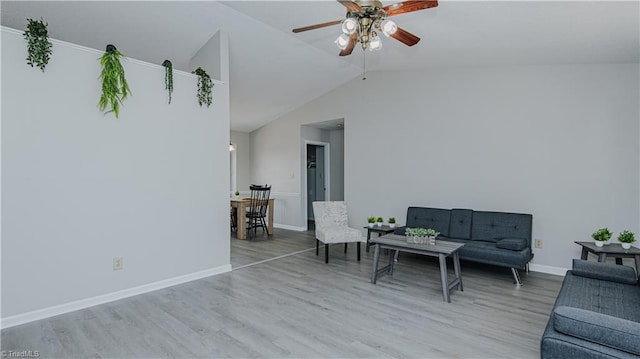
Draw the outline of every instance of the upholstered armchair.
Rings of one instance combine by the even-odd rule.
[[[322,242],[325,246],[325,263],[328,263],[329,255],[329,245],[335,243],[344,243],[346,252],[348,243],[357,243],[357,260],[360,261],[361,256],[360,243],[366,242],[366,238],[362,236],[362,232],[358,229],[348,227],[346,202],[340,201],[315,201],[313,206],[315,221],[316,247],[316,255],[319,255],[319,243]]]

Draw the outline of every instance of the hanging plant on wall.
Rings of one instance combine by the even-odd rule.
[[[199,105],[202,106],[204,102],[208,108],[212,102],[212,91],[213,83],[209,75],[199,66],[195,71],[191,72],[198,76],[198,87],[197,96]]]
[[[27,42],[27,64],[32,67],[35,65],[40,68],[43,72],[50,59],[52,43],[49,41],[47,27],[48,25],[42,18],[39,20],[28,19],[27,30],[22,34]]]
[[[173,90],[173,74],[172,65],[171,61],[167,60],[163,60],[165,61],[161,65],[165,67],[165,88],[168,92],[168,102],[170,105],[171,101],[171,98]]]
[[[122,53],[117,50],[115,46],[107,44],[106,51],[100,59],[100,63],[102,67],[100,78],[102,82],[102,95],[98,103],[99,111],[104,111],[109,105],[110,109],[104,113],[114,112],[117,119],[119,115],[119,107],[122,102],[131,92],[125,78],[125,72],[119,59],[126,58]]]

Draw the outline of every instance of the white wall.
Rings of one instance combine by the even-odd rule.
[[[230,142],[235,146],[236,164],[236,187],[239,192],[248,192],[251,181],[251,176],[250,167],[251,163],[250,154],[250,137],[249,133],[232,131],[230,133]]]
[[[228,85],[215,85],[218,96],[210,108],[198,106],[196,98],[196,76],[175,70],[173,101],[167,105],[163,68],[127,59],[123,63],[133,95],[125,100],[118,119],[112,114],[103,115],[96,106],[100,93],[98,51],[54,41],[52,58],[44,73],[25,64],[25,44],[21,33],[2,28],[2,229],[2,309],[3,327],[103,301],[168,283],[229,270],[228,181],[228,136],[229,132]],[[124,257],[124,270],[112,271],[113,257]],[[227,105],[219,103],[226,96]]]
[[[340,129],[341,130],[333,130],[329,131],[329,141],[331,145],[330,178],[331,176],[331,199],[335,201],[344,200],[344,130]]]
[[[544,248],[536,251],[535,265],[568,268],[572,259],[579,256],[579,248],[572,241],[587,240],[594,229],[605,225],[617,232],[627,228],[637,233],[639,229],[639,146],[638,65],[574,65],[449,69],[425,72],[369,73],[366,81],[356,79],[253,133],[253,154],[259,154],[260,166],[256,168],[270,183],[288,185],[291,192],[299,191],[299,184],[283,175],[300,160],[300,143],[279,141],[284,136],[295,136],[297,126],[337,118],[345,118],[345,199],[349,204],[350,223],[360,227],[368,215],[395,216],[403,223],[408,205],[420,205],[447,208],[459,207],[475,209],[532,213],[534,217],[533,237],[543,239]],[[294,214],[283,220],[299,225],[302,221]],[[384,101],[385,106],[376,105],[377,101]]]

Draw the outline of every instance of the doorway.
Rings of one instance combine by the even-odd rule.
[[[308,142],[306,146],[306,163],[307,195],[307,223],[309,231],[315,228],[313,209],[312,203],[315,201],[324,201],[329,200],[329,143],[312,143]]]

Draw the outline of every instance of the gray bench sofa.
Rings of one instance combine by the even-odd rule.
[[[574,259],[573,268],[567,272],[541,340],[541,358],[640,358],[640,288],[637,284],[636,273],[632,267],[608,263],[590,262]]]
[[[466,244],[459,251],[460,259],[498,266],[510,268],[517,286],[522,284],[518,270],[527,270],[529,261],[534,257],[531,249],[532,215],[516,213],[480,211],[468,209],[445,209],[422,207],[409,207],[407,211],[406,225],[398,228],[393,232],[404,236],[406,227],[413,228],[417,227],[430,228],[440,232],[439,239],[447,240]]]

